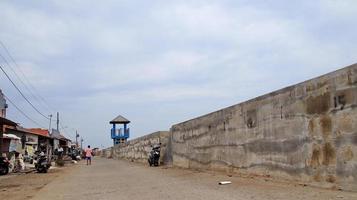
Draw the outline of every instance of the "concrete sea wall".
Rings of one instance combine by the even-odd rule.
[[[320,186],[333,187],[357,191],[357,64],[345,68],[311,80],[273,92],[269,94],[172,126],[171,131],[172,155],[173,165],[186,168],[190,168],[214,170],[220,170],[231,172],[260,174],[315,184]]]
[[[167,147],[168,147],[169,131],[160,131],[132,140],[131,140],[124,144],[117,145],[113,147],[113,159],[126,159],[132,161],[146,163],[153,145],[161,143],[161,153],[160,162],[163,164],[167,164],[170,160],[171,157]]]
[[[229,173],[242,173],[260,175],[267,175],[278,178],[302,182],[322,187],[334,187],[357,192],[357,64],[336,71],[256,98],[182,123],[177,124],[172,126],[170,132],[157,132],[141,137],[102,151],[102,156],[110,158],[121,159],[146,163],[152,145],[162,143],[161,163],[179,167],[206,170],[225,171]]]

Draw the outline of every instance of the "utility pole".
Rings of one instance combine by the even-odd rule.
[[[76,138],[75,136],[76,140],[76,147],[77,149],[79,145],[78,144],[78,139],[79,135],[76,129]]]
[[[59,112],[57,112],[57,122],[56,120],[57,126],[57,131],[59,131]]]
[[[83,146],[82,145],[84,140],[81,136],[81,148],[83,151]]]
[[[51,124],[52,118],[52,114],[49,115],[49,121],[50,119],[49,124],[49,128],[48,132],[51,133]]]

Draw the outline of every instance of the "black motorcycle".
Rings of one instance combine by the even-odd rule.
[[[160,149],[161,149],[160,145],[157,145],[153,147],[150,153],[148,160],[150,166],[157,166],[159,165],[160,155]]]
[[[6,175],[9,171],[9,166],[10,164],[9,160],[5,157],[0,157],[0,175]]]
[[[38,173],[47,173],[47,172],[51,165],[46,155],[42,152],[37,156],[37,163],[35,165],[35,169],[36,169]]]

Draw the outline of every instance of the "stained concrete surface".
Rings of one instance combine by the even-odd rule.
[[[175,169],[163,167],[153,168],[141,164],[120,160],[115,160],[96,157],[91,166],[86,166],[83,161],[69,173],[64,174],[40,190],[33,199],[41,200],[71,199],[81,200],[102,199],[129,199],[133,200],[140,199],[202,199],[206,200],[215,199],[233,199],[237,200],[256,199],[275,200],[282,199],[286,200],[293,199],[325,200],[330,199],[357,199],[357,193],[346,192],[306,187],[299,185],[287,183],[280,183],[259,177],[229,177],[225,175],[179,169]],[[219,186],[218,181],[227,180],[232,181],[232,185]]]
[[[171,141],[173,165],[184,168],[254,174],[268,175],[277,178],[302,181],[310,185],[316,185],[326,188],[340,188],[344,190],[357,191],[357,135],[357,63],[336,71],[241,103],[171,126]]]

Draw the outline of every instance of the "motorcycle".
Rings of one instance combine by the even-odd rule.
[[[25,155],[23,158],[24,162],[29,162],[27,163],[33,164],[33,157],[28,155]]]
[[[79,161],[81,159],[80,152],[79,150],[75,149],[73,149],[70,153],[69,155],[72,159],[73,160]]]
[[[9,171],[9,166],[10,164],[9,160],[5,157],[0,157],[0,175],[6,175]]]
[[[161,149],[160,145],[155,145],[152,149],[149,156],[148,161],[148,162],[150,166],[150,167],[154,165],[154,166],[158,166],[159,165],[160,155],[160,147]]]
[[[36,169],[38,173],[47,173],[47,172],[51,165],[49,161],[48,160],[47,156],[42,152],[38,155],[37,159],[37,163],[35,165],[35,169]]]

